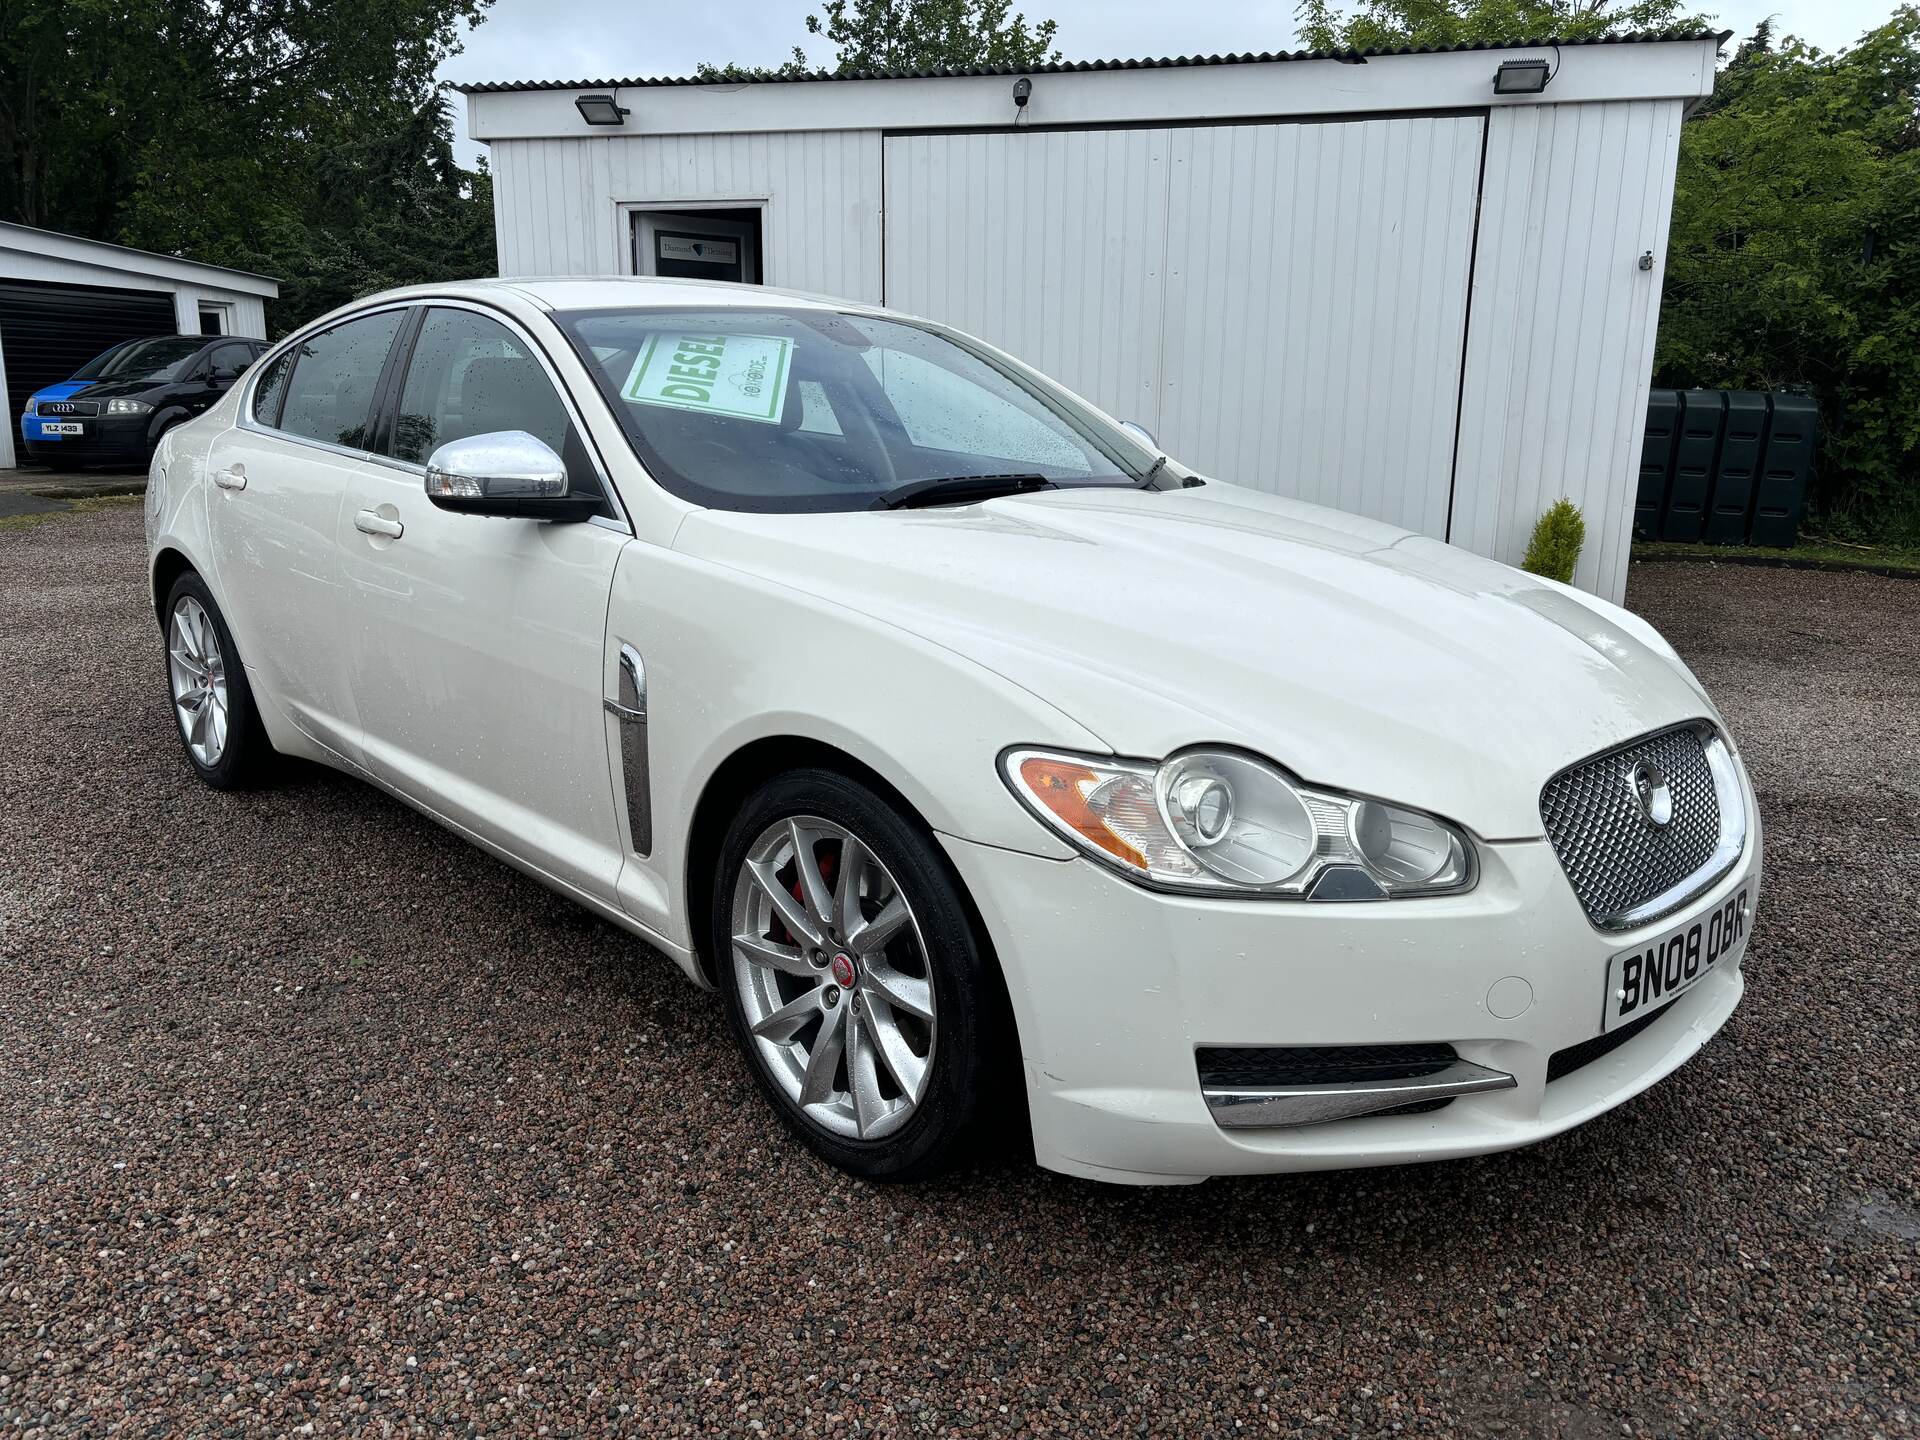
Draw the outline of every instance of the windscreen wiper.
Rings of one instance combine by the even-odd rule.
[[[965,503],[1056,488],[1051,479],[1036,473],[1004,473],[1000,474],[972,474],[924,479],[905,483],[879,496],[873,503],[873,509],[900,509]]]

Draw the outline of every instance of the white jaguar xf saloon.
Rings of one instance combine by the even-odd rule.
[[[1536,1142],[1617,1106],[1687,1061],[1738,1004],[1762,853],[1753,792],[1722,718],[1684,663],[1649,625],[1611,604],[1392,527],[1195,474],[1128,426],[980,340],[881,309],[755,287],[649,280],[486,281],[389,292],[326,315],[268,352],[216,407],[164,437],[145,498],[152,591],[185,758],[208,785],[233,788],[269,776],[275,755],[306,757],[369,781],[641,939],[722,997],[747,1068],[790,1129],[827,1161],[870,1179],[922,1177],[1016,1135],[1052,1170],[1129,1183],[1442,1159]]]

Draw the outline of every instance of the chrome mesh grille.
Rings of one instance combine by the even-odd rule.
[[[1701,733],[1689,726],[1649,736],[1576,765],[1552,779],[1541,793],[1541,811],[1546,832],[1580,901],[1592,920],[1601,924],[1664,893],[1700,871],[1715,854],[1723,822]],[[1671,823],[1657,828],[1646,819],[1628,775],[1640,761],[1650,761],[1664,773],[1673,797]]]

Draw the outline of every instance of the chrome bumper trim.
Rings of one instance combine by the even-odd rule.
[[[1381,1080],[1250,1088],[1204,1087],[1203,1095],[1216,1123],[1223,1128],[1289,1128],[1351,1118],[1415,1103],[1517,1087],[1513,1075],[1458,1059],[1444,1069],[1429,1075]]]

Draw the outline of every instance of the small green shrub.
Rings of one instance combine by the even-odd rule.
[[[1525,571],[1564,583],[1571,583],[1585,536],[1585,525],[1580,509],[1563,497],[1545,511],[1534,528],[1522,565]]]

